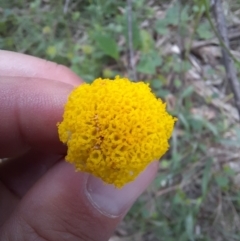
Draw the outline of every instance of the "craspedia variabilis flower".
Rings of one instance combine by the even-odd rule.
[[[118,75],[114,80],[97,78],[91,85],[85,83],[74,89],[70,95],[66,104],[62,122],[58,125],[58,129],[60,140],[68,146],[68,150],[66,160],[75,165],[76,170],[90,173],[97,177],[101,178],[105,183],[112,184],[119,188],[132,181],[144,170],[149,163],[160,158],[169,148],[168,140],[171,136],[176,119],[166,112],[166,104],[155,97],[148,85],[142,82],[133,83],[126,78],[120,78]]]

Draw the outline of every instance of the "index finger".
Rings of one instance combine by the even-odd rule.
[[[64,105],[67,100],[69,94],[74,87],[71,85],[57,81],[43,79],[20,77],[0,77],[0,154],[0,158],[17,156],[31,148],[37,149],[38,150],[61,154],[61,153],[65,152],[65,147],[59,142],[57,127],[57,122],[61,121],[63,112]]]
[[[51,62],[34,57],[22,54],[0,50],[0,140],[0,157],[7,157],[20,154],[30,148],[34,148],[42,150],[51,151],[56,153],[63,152],[64,147],[60,142],[58,138],[56,123],[61,120],[64,105],[69,94],[75,85],[79,85],[82,81],[72,71],[65,67]]]
[[[10,51],[0,50],[0,76],[10,76],[14,77],[15,76],[24,77],[39,78],[55,80],[73,85],[80,85],[83,81],[79,77],[68,68],[62,65],[57,64],[46,60],[31,56],[19,53],[12,52]]]

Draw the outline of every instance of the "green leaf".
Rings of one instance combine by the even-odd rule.
[[[172,7],[168,8],[167,12],[166,13],[165,19],[167,23],[173,25],[177,26],[179,23],[180,7],[178,3],[176,5],[175,3]]]
[[[6,22],[2,21],[0,23],[0,33],[1,35],[5,34],[6,30],[7,30],[7,26]]]
[[[212,159],[208,159],[204,170],[202,181],[202,192],[204,196],[206,195],[209,181],[211,176],[211,171],[212,163],[213,163]]]
[[[160,89],[156,91],[155,92],[156,96],[160,98],[164,98],[163,99],[167,96],[168,96],[170,92],[168,90]]]
[[[182,73],[186,72],[191,69],[191,63],[190,65],[189,61],[180,61],[182,62],[178,61],[174,61],[173,64],[173,70],[178,73]]]
[[[94,49],[93,48],[91,45],[82,45],[81,48],[84,54],[88,55],[92,54]]]
[[[157,54],[159,53],[154,52],[150,52],[150,53],[143,55],[140,60],[137,66],[137,71],[142,72],[140,73],[151,74],[155,74],[156,70],[156,67],[160,66],[162,63],[162,58]]]
[[[190,16],[188,12],[189,11],[189,7],[188,6],[184,6],[182,10],[178,1],[177,3],[172,6],[173,7],[168,8],[167,12],[166,13],[165,19],[164,19],[166,24],[171,25],[177,26],[181,23],[186,23],[190,18]]]
[[[224,189],[228,187],[229,183],[229,181],[228,177],[224,176],[216,176],[216,178],[215,179],[220,188],[223,188]]]
[[[155,89],[157,89],[161,88],[162,84],[161,80],[159,79],[153,79],[151,82],[151,87]]]
[[[164,35],[168,33],[168,27],[165,21],[161,20],[157,20],[156,24],[155,25],[155,29],[157,32],[158,33],[162,35]]]
[[[213,37],[214,36],[210,25],[209,22],[205,22],[205,23],[200,24],[197,29],[197,33],[201,39],[209,39]]]
[[[142,41],[141,44],[142,51],[146,53],[150,51],[153,47],[154,45],[154,41],[151,34],[147,31],[145,30],[141,30],[140,34],[141,36]]]
[[[186,116],[181,113],[179,113],[178,116],[178,118],[180,121],[184,126],[186,130],[189,130],[189,124],[187,119]]]
[[[118,47],[116,42],[111,36],[104,34],[97,34],[95,37],[96,42],[98,46],[104,53],[105,54],[112,57],[116,60],[120,59],[119,58],[119,56]]]
[[[208,129],[216,136],[218,136],[218,131],[215,125],[214,125],[208,121],[205,120],[204,122],[204,126]]]
[[[193,241],[194,239],[194,222],[192,214],[189,214],[186,218],[185,222],[186,230],[187,233],[190,240]]]
[[[167,160],[161,160],[161,167],[164,168],[168,168],[170,166],[170,162]]]
[[[46,54],[52,58],[54,58],[55,57],[57,53],[57,49],[56,46],[52,45],[50,47],[49,45],[47,49],[46,50]]]
[[[72,19],[73,21],[77,21],[80,17],[80,12],[78,11],[74,12],[72,14]]]
[[[236,171],[235,173],[234,169],[230,168],[230,166],[224,166],[224,173],[229,177],[233,177],[236,175]]]
[[[180,88],[182,85],[182,84],[181,80],[177,79],[175,79],[174,82],[174,84],[176,88]]]
[[[136,68],[138,72],[144,73],[147,74],[154,74],[155,72],[155,66],[150,62],[149,61],[147,57],[145,56],[146,57],[142,57]]]
[[[188,86],[181,94],[181,98],[185,98],[189,96],[193,93],[194,89],[192,86]]]
[[[203,125],[203,121],[201,119],[192,117],[190,118],[189,119],[189,123],[193,130],[198,132],[202,131]]]

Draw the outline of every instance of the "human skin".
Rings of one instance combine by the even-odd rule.
[[[65,162],[66,147],[59,142],[56,123],[62,120],[63,108],[69,94],[74,87],[81,84],[82,80],[66,67],[38,58],[17,53],[0,50],[0,158],[10,158],[0,165],[0,240],[13,241],[62,241],[66,240],[77,241],[107,241],[110,237],[118,224],[138,197],[147,187],[155,177],[158,164],[154,162],[133,182],[119,190],[109,185],[105,185],[98,179],[86,173],[75,172],[73,166]]]

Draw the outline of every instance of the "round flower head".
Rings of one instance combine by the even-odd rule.
[[[66,160],[75,165],[77,171],[82,171],[90,173],[97,177],[101,178],[105,183],[112,184],[119,188],[129,182],[134,180],[146,167],[150,163],[154,160],[158,159],[169,149],[168,139],[170,138],[176,119],[166,112],[166,105],[161,100],[156,98],[147,84],[142,82],[134,83],[125,78],[121,78],[117,76],[114,80],[97,78],[92,84],[83,84],[73,90],[66,104],[62,122],[58,125],[58,129],[60,140],[68,145],[68,150]]]

